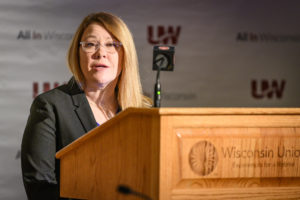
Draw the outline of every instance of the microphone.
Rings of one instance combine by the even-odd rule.
[[[154,46],[153,51],[153,70],[157,70],[156,82],[154,88],[154,107],[161,107],[161,92],[160,73],[162,71],[173,71],[174,67],[174,56],[175,48],[172,46],[160,45],[158,46]]]
[[[150,197],[144,194],[133,190],[129,187],[125,185],[120,185],[117,187],[117,191],[120,193],[127,195],[133,195],[139,197],[143,199],[149,200],[153,200]]]

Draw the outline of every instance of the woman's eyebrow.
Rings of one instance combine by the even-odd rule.
[[[85,39],[92,38],[96,39],[96,36],[92,35],[88,35],[83,38]]]

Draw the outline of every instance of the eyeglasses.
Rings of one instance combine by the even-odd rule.
[[[101,46],[106,52],[110,53],[114,53],[120,50],[122,45],[122,43],[118,42],[107,42],[103,44],[97,41],[98,42],[93,41],[95,42],[80,42],[80,44],[83,50],[88,53],[93,53],[97,51],[100,47]]]

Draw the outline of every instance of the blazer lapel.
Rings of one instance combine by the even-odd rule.
[[[88,132],[92,129],[96,127],[97,127],[97,125],[96,120],[95,120],[89,104],[84,94],[80,96],[80,97],[76,95],[77,96],[73,96],[74,101],[76,98],[77,100],[80,99],[86,102],[81,102],[77,108],[76,107],[75,111],[81,122],[83,127],[84,127],[85,131]]]
[[[98,126],[97,125],[97,124],[89,104],[86,98],[84,91],[80,89],[73,76],[73,78],[69,81],[68,86],[69,84],[72,88],[71,91],[71,95],[75,108],[75,112],[79,119],[86,132],[88,132],[92,129]]]

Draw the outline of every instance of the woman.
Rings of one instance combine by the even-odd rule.
[[[133,40],[130,32],[124,22],[119,18],[111,14],[102,12],[89,15],[82,21],[75,34],[68,52],[68,64],[73,76],[67,84],[40,95],[35,99],[31,107],[30,114],[24,133],[22,144],[22,170],[23,180],[28,198],[30,199],[59,199],[59,161],[55,159],[55,153],[90,130],[103,123],[116,115],[120,111],[130,107],[150,107],[151,103],[148,98],[142,95],[141,85],[138,70],[138,65],[136,52]]]

